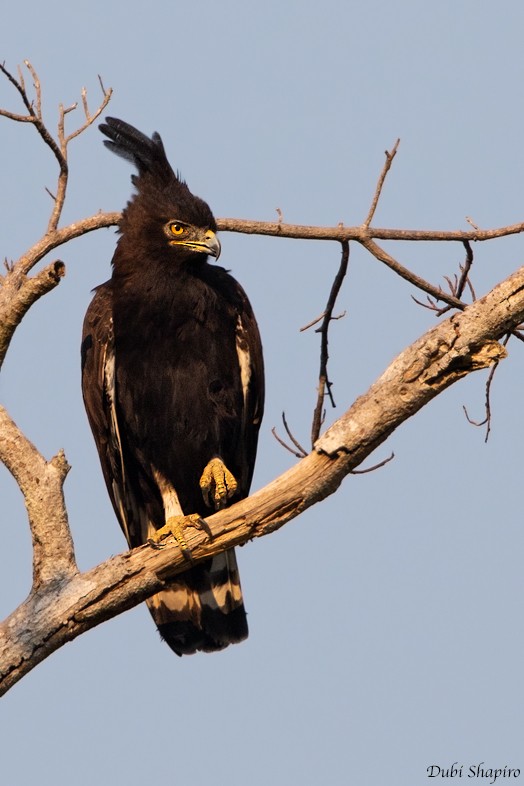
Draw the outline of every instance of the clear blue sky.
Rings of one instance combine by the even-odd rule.
[[[522,345],[512,341],[493,388],[493,431],[489,442],[463,418],[462,403],[479,419],[483,413],[485,375],[479,373],[448,392],[396,432],[369,462],[395,452],[395,460],[376,473],[348,478],[337,494],[279,532],[240,550],[239,559],[250,626],[250,640],[217,655],[178,659],[160,642],[146,608],[140,607],[79,638],[36,668],[0,704],[0,782],[6,786],[171,783],[181,786],[403,785],[429,784],[426,769],[432,763],[524,767],[522,651],[524,647],[521,490],[524,374]],[[374,223],[380,227],[466,229],[466,215],[485,228],[523,220],[523,6],[521,2],[316,2],[115,2],[37,3],[31,0],[3,11],[1,59],[12,69],[29,57],[43,81],[45,119],[54,126],[59,102],[71,104],[86,85],[93,106],[99,97],[97,74],[116,91],[108,112],[163,137],[172,162],[218,215],[273,220],[278,206],[287,222],[359,225],[367,212],[386,149],[402,138]],[[82,319],[93,287],[107,278],[116,236],[111,228],[59,250],[68,272],[60,287],[35,306],[16,335],[0,383],[0,398],[26,433],[49,458],[62,446],[72,467],[65,489],[80,566],[86,569],[125,548],[108,500],[79,393],[79,344]],[[265,484],[295,461],[270,436],[284,409],[296,436],[307,443],[316,385],[319,336],[298,330],[322,311],[339,257],[337,244],[222,235],[222,261],[246,287],[258,316],[265,346],[268,398],[254,487]],[[339,306],[348,316],[333,324],[330,351],[337,411],[328,411],[329,423],[360,395],[400,350],[434,324],[434,316],[413,304],[414,290],[356,247]],[[56,163],[31,129],[0,119],[2,257],[15,258],[45,230]],[[123,206],[130,193],[130,166],[106,152],[95,128],[70,147],[71,184],[64,222]],[[24,599],[31,585],[30,540],[21,496],[7,471],[0,471],[3,529],[0,563],[2,617]],[[523,262],[524,239],[515,238],[477,246],[473,280],[480,295]],[[435,284],[455,271],[464,254],[460,245],[389,245],[387,250]],[[0,79],[0,105],[18,111],[17,94]]]

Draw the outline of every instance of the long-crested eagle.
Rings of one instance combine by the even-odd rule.
[[[123,211],[110,280],[98,287],[85,316],[82,345],[82,394],[112,505],[130,547],[161,540],[167,533],[173,533],[183,548],[183,516],[203,517],[248,494],[253,473],[264,395],[262,346],[256,321],[244,290],[221,266],[208,264],[208,256],[218,258],[220,251],[215,219],[207,203],[192,194],[186,184],[170,167],[160,136],[154,132],[151,139],[120,119],[108,118],[101,128],[107,148],[132,162],[139,172],[131,178],[136,190]],[[248,631],[235,553],[232,549],[183,571],[147,604],[163,638],[178,655],[218,650],[247,637]]]

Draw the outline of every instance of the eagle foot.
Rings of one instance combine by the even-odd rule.
[[[228,501],[237,491],[237,482],[234,476],[228,469],[220,458],[217,457],[210,460],[206,466],[203,472],[199,482],[205,504],[209,507],[219,510],[225,507]]]
[[[162,541],[169,537],[174,537],[182,553],[188,561],[192,562],[191,550],[188,546],[184,534],[184,530],[190,527],[204,529],[207,533],[208,527],[198,514],[193,514],[186,516],[173,516],[169,518],[164,526],[154,532],[148,539],[148,544],[157,549],[162,548]]]

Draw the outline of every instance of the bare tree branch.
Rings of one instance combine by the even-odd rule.
[[[112,97],[112,89],[110,88],[104,92],[102,100],[99,106],[93,115],[90,114],[87,102],[87,91],[83,87],[81,93],[85,116],[85,121],[79,128],[67,135],[65,132],[65,116],[76,109],[77,105],[76,103],[68,108],[64,108],[61,104],[59,108],[58,141],[63,162],[60,168],[60,174],[58,180],[54,208],[48,224],[48,232],[55,230],[59,222],[65,201],[68,179],[68,166],[67,162],[68,146],[71,141],[87,129],[100,115],[104,110]]]
[[[282,420],[287,435],[294,447],[294,448],[289,445],[283,440],[280,438],[276,432],[276,428],[274,426],[271,431],[277,442],[297,458],[303,458],[308,455],[307,451],[302,446],[294,436],[291,431],[287,422],[284,411],[282,413]]]
[[[399,263],[372,240],[368,238],[361,243],[371,254],[384,263],[400,276],[415,286],[438,300],[445,302],[458,309],[462,309],[466,306],[461,300],[451,295],[446,294],[440,287],[436,287],[410,271]]]
[[[391,167],[394,158],[397,152],[400,143],[400,139],[397,139],[395,144],[391,152],[385,151],[386,160],[379,178],[371,206],[367,216],[363,224],[363,227],[369,227],[375,214],[382,191],[386,177]]]
[[[0,114],[13,120],[20,122],[28,122],[34,125],[44,142],[52,151],[58,162],[61,172],[66,163],[59,147],[49,132],[42,120],[41,99],[41,89],[39,80],[34,69],[27,59],[24,63],[33,78],[33,83],[36,95],[36,111],[28,96],[22,76],[21,70],[19,70],[19,80],[17,81],[6,68],[4,64],[0,64],[0,69],[19,93],[28,112],[27,116],[19,115],[15,115],[4,110],[0,109]]]
[[[31,279],[27,275],[33,267],[49,253],[65,243],[91,231],[116,224],[119,218],[120,213],[107,213],[96,215],[47,234],[16,262],[8,266],[7,271],[0,281],[0,368],[2,365],[14,331],[31,305],[41,296],[55,287],[65,273],[65,265],[59,261],[53,262]]]
[[[492,415],[491,406],[491,387],[500,361],[496,361],[491,368],[486,382],[485,391],[485,416],[483,420],[479,422],[471,419],[465,406],[463,408],[466,418],[470,424],[478,427],[486,425],[485,442],[487,443],[490,436]],[[513,331],[507,334],[502,342],[502,346],[506,347],[511,335],[515,335],[517,331]]]
[[[358,475],[367,474],[375,471],[383,467],[387,464],[391,462],[395,457],[394,451],[387,458],[372,466],[364,469],[358,470],[357,469],[351,470],[351,475]]]
[[[64,244],[83,235],[96,230],[117,225],[121,215],[118,211],[109,213],[100,213],[73,223],[65,227],[47,233],[13,264],[21,274],[26,274],[49,253]]]
[[[0,406],[0,458],[16,480],[24,496],[33,542],[33,591],[41,591],[51,585],[54,593],[57,584],[72,579],[78,572],[75,561],[73,544],[69,528],[62,488],[69,468],[62,451],[48,463],[32,443],[26,438],[11,419],[5,409]]]
[[[349,260],[349,245],[348,241],[343,241],[340,266],[333,282],[321,325],[317,330],[321,335],[320,365],[317,400],[314,410],[311,433],[311,444],[314,445],[319,436],[323,421],[323,413],[326,390],[333,407],[336,407],[332,392],[332,385],[328,376],[328,334],[333,312],[340,289],[347,272]]]
[[[461,300],[464,289],[467,285],[473,300],[477,299],[469,276],[474,258],[472,249],[469,241],[462,241],[466,251],[466,258],[464,265],[460,265],[460,279],[455,273],[454,280],[447,276],[445,277],[452,297]],[[413,300],[420,305],[435,312],[436,316],[440,317],[455,307],[450,303],[443,307],[438,307],[435,299],[431,297],[427,297],[427,303],[423,303],[413,296]]]
[[[298,225],[233,218],[222,218],[217,221],[218,230],[222,231],[310,240],[332,240],[340,242],[344,240],[353,240],[363,243],[370,238],[381,240],[391,240],[421,242],[447,242],[458,241],[481,242],[524,232],[524,222],[497,228],[485,230],[463,231],[448,231],[380,228],[360,226],[347,227],[342,224],[330,227]]]
[[[62,261],[57,260],[44,268],[35,276],[31,278],[17,276],[14,272],[8,271],[0,289],[0,368],[16,328],[29,308],[42,296],[56,287],[65,273],[65,267]]]
[[[80,128],[66,136],[65,131],[65,115],[74,110],[77,105],[75,104],[68,108],[59,107],[58,142],[52,136],[43,120],[42,111],[42,96],[40,80],[35,69],[29,61],[25,59],[24,64],[32,76],[35,93],[35,107],[30,100],[25,85],[21,69],[19,69],[19,77],[18,81],[6,68],[4,64],[0,64],[0,70],[17,90],[28,112],[27,116],[19,115],[0,109],[0,115],[19,122],[29,122],[34,125],[44,142],[52,151],[59,165],[59,173],[53,209],[49,221],[47,229],[48,233],[57,229],[63,208],[67,189],[68,175],[67,148],[70,141],[89,127],[103,111],[109,102],[112,94],[112,89],[104,90],[100,79],[100,83],[104,92],[101,104],[92,116],[88,111],[85,87],[82,91],[82,97],[86,120]]]
[[[466,240],[463,244],[466,251],[466,258],[464,263],[461,267],[461,276],[459,280],[455,294],[458,299],[462,298],[465,286],[468,284],[470,274],[474,259],[474,254],[470,242]],[[476,299],[473,292],[473,299]]]

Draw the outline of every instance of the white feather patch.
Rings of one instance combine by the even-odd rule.
[[[102,362],[103,387],[109,406],[110,419],[109,428],[114,451],[118,454],[121,474],[121,487],[114,479],[112,485],[114,498],[117,503],[120,514],[120,519],[127,539],[130,543],[129,531],[124,503],[126,481],[124,460],[116,408],[116,393],[115,358],[113,336],[113,321],[111,317],[109,328],[108,340],[104,347]]]
[[[236,334],[236,350],[239,364],[244,400],[244,404],[246,404],[251,376],[251,360],[248,343],[246,339],[243,325],[239,314],[237,319]]]
[[[165,518],[166,521],[172,517],[184,515],[179,500],[176,490],[173,486],[158,469],[153,466],[151,466],[154,478],[156,482],[162,498],[164,508]]]

